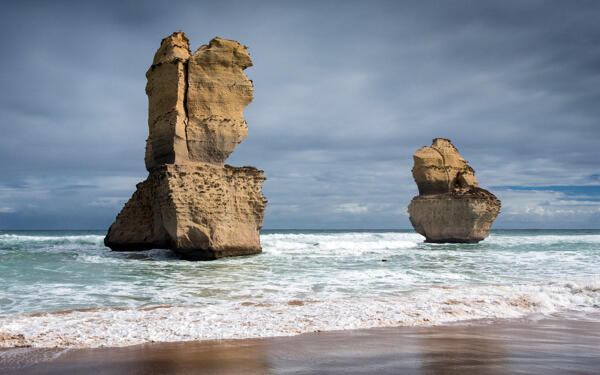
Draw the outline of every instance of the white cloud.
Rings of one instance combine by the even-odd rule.
[[[335,211],[345,213],[353,213],[351,214],[365,213],[368,211],[368,207],[364,205],[357,203],[344,203],[336,206]]]
[[[498,220],[498,227],[527,227],[531,228],[546,227],[560,228],[564,227],[575,228],[583,228],[594,227],[600,213],[600,202],[589,200],[585,200],[586,196],[573,196],[557,191],[535,190],[502,190],[495,193],[502,202],[502,208]]]
[[[87,203],[89,206],[102,207],[113,207],[118,210],[119,209],[120,209],[129,198],[123,197],[99,197]]]

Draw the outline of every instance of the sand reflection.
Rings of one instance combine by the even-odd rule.
[[[36,355],[36,349],[12,349],[18,358],[6,351],[0,357],[0,372],[10,374],[79,374],[83,373],[120,374],[361,374],[485,374],[530,373],[558,374],[571,373],[596,373],[600,366],[600,323],[589,321],[573,321],[557,319],[546,319],[538,321],[524,321],[480,322],[462,326],[385,328],[353,331],[342,331],[263,339],[148,344],[121,348],[89,349],[71,349],[54,358]],[[24,363],[23,359],[29,359],[30,363],[19,368],[6,368],[6,358],[13,358],[12,363]]]

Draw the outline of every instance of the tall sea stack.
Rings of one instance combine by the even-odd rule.
[[[413,155],[414,163],[412,173],[420,194],[413,198],[408,208],[411,223],[416,231],[426,237],[426,242],[443,243],[475,243],[481,241],[489,235],[489,231],[500,210],[501,203],[492,193],[479,187],[474,171],[461,156],[449,140],[436,137],[430,147],[424,146]]]
[[[147,81],[146,91],[149,101],[149,136],[146,143],[145,162],[149,177],[137,185],[137,189],[109,229],[104,243],[113,250],[121,251],[160,248],[171,249],[189,259],[207,260],[225,257],[261,253],[259,234],[267,201],[262,194],[263,171],[252,167],[232,167],[223,163],[248,133],[242,110],[253,100],[253,84],[242,71],[253,64],[245,48],[236,41],[215,38],[192,54],[189,48],[189,41],[182,32],[177,32],[163,40],[146,75]]]

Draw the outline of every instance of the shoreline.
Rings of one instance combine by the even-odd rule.
[[[410,374],[433,373],[543,373],[547,374],[592,373],[600,368],[600,322],[551,317],[543,317],[537,320],[527,319],[478,320],[438,326],[377,328],[309,333],[292,336],[240,339],[149,343],[123,347],[111,347],[91,349],[73,349],[13,348],[0,350],[0,370],[7,374],[62,374],[95,373],[107,374],[156,373],[185,374],[199,372],[218,374],[244,373],[253,374],[366,373],[391,374],[400,371]]]
[[[522,319],[528,321],[542,317],[570,320],[575,319],[600,322],[600,313],[596,298],[599,280],[595,277],[574,281],[551,282],[544,284],[483,285],[466,288],[440,286],[395,297],[381,298],[326,300],[311,300],[288,299],[266,303],[259,300],[243,299],[225,304],[207,304],[199,306],[185,306],[159,305],[139,308],[125,307],[77,308],[64,310],[0,316],[0,348],[16,348],[20,347],[89,349],[107,347],[123,347],[154,342],[180,342],[278,337],[285,337],[308,333],[379,328],[448,326],[476,322],[497,322]]]

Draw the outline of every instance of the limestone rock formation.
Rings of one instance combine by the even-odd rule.
[[[489,231],[500,210],[500,201],[490,192],[479,187],[473,170],[461,156],[449,140],[436,137],[430,147],[425,146],[417,151],[413,156],[414,162],[412,173],[419,190],[419,195],[413,198],[408,208],[411,222],[416,231],[426,237],[426,242],[476,243],[489,236]]]
[[[105,245],[114,250],[138,250],[154,248],[169,248],[190,259],[214,259],[227,256],[261,253],[259,234],[267,201],[262,194],[263,171],[250,167],[237,168],[222,164],[246,136],[247,128],[242,111],[253,100],[253,86],[242,71],[253,64],[245,47],[234,41],[215,38],[192,54],[189,49],[189,41],[181,31],[163,39],[147,74],[146,92],[149,99],[149,135],[146,145],[145,161],[149,176],[145,181],[137,185],[137,190],[116,218],[105,239]]]

